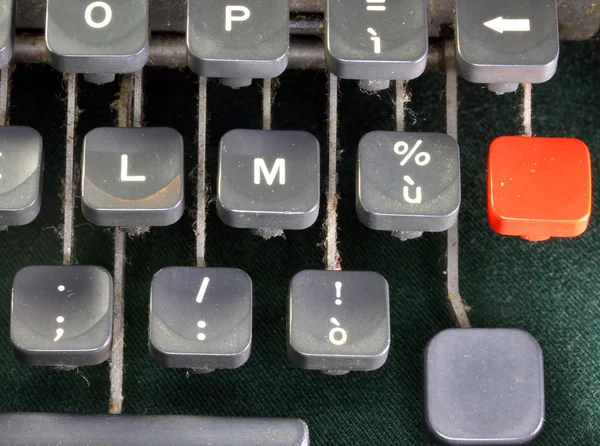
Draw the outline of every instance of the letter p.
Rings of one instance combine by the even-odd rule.
[[[247,7],[243,6],[226,6],[225,27],[225,31],[232,31],[232,24],[234,21],[241,22],[248,20],[250,16],[250,11]],[[240,14],[234,15],[234,13],[242,13]]]

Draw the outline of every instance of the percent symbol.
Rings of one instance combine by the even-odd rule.
[[[422,144],[423,140],[418,140],[409,152],[409,146],[407,142],[401,141],[397,142],[394,147],[394,152],[399,155],[404,156],[404,157],[400,163],[401,166],[405,166]],[[419,166],[425,166],[431,161],[431,157],[429,153],[425,152],[420,152],[414,157],[415,163]]]

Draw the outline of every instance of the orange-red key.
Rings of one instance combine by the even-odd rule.
[[[519,236],[532,241],[539,241],[554,237],[574,237],[583,233],[587,228],[591,211],[591,169],[589,149],[582,141],[571,138],[553,138],[506,136],[497,138],[490,146],[488,162],[488,220],[492,228],[500,234]]]

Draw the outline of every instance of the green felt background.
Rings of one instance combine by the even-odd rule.
[[[389,91],[369,96],[359,92],[354,81],[340,83],[340,205],[339,238],[344,270],[377,270],[389,280],[391,294],[392,344],[388,361],[379,371],[335,377],[293,368],[286,358],[285,341],[286,294],[290,278],[299,270],[322,267],[322,219],[310,230],[287,233],[286,239],[263,241],[247,231],[226,227],[216,216],[214,202],[208,207],[208,265],[240,267],[251,275],[254,285],[254,342],[250,361],[240,369],[199,375],[161,368],[152,361],[147,349],[147,315],[151,276],[163,266],[194,263],[193,206],[197,79],[187,71],[146,70],[146,126],[170,125],[185,135],[188,209],[180,223],[128,241],[126,288],[125,412],[144,414],[192,414],[300,417],[308,422],[314,445],[425,445],[421,401],[421,354],[431,336],[452,324],[444,302],[445,234],[432,234],[404,243],[361,226],[354,213],[354,169],[357,141],[367,131],[393,128],[393,107]],[[518,327],[532,332],[543,346],[546,366],[547,420],[539,445],[569,445],[594,446],[600,444],[600,226],[596,202],[590,228],[581,238],[534,243],[496,235],[486,221],[486,159],[488,143],[496,136],[519,133],[519,95],[495,96],[483,87],[460,81],[459,138],[461,149],[463,203],[460,215],[461,293],[472,309],[470,319],[476,327]],[[107,412],[109,383],[107,364],[66,372],[22,366],[13,359],[9,337],[10,290],[13,274],[24,265],[60,263],[61,183],[64,170],[65,94],[60,75],[48,68],[18,66],[14,74],[12,124],[33,126],[42,133],[45,143],[44,203],[40,217],[32,224],[0,233],[0,411]],[[600,56],[593,42],[563,43],[559,71],[552,81],[534,88],[534,134],[577,137],[588,143],[592,153],[596,191],[600,183],[597,152],[600,148]],[[315,134],[326,147],[326,78],[323,72],[287,72],[281,78],[273,107],[275,129],[305,129]],[[235,92],[210,80],[208,171],[212,193],[215,189],[216,150],[220,135],[232,128],[259,128],[261,91],[258,85]],[[407,129],[418,131],[445,131],[444,78],[435,70],[408,84],[412,94]],[[112,270],[112,231],[86,224],[77,204],[76,257],[79,264],[97,264]],[[118,85],[81,87],[78,140],[95,126],[113,125],[115,114],[109,109]]]

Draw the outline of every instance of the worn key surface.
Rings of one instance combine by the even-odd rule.
[[[127,73],[137,71],[145,65],[148,55],[149,15],[149,0],[109,0],[103,1],[81,0],[47,0],[46,41],[50,63],[55,69],[65,72],[88,73]]]
[[[277,446],[309,446],[309,431],[305,422],[298,419],[268,418],[228,418],[193,416],[176,416],[94,415],[1,413],[0,420],[2,444],[13,446],[48,446],[52,445],[73,446],[120,446],[124,445],[137,446],[239,446],[254,445]]]
[[[85,217],[94,224],[102,226],[146,227],[171,225],[180,219],[184,208],[183,157],[183,137],[171,128],[98,128],[87,134],[83,146],[82,209]]]
[[[325,38],[327,63],[332,72],[342,79],[407,80],[420,76],[425,69],[428,50],[427,17],[426,0],[327,0]]]
[[[439,333],[429,342],[424,354],[425,420],[431,438],[439,445],[512,445],[531,444],[541,431],[544,420],[545,407],[544,396],[544,371],[542,350],[536,339],[526,331],[515,329],[449,329]]]
[[[492,84],[507,83],[539,83],[549,80],[556,72],[559,50],[559,39],[556,0],[506,0],[502,1],[456,0],[457,67],[460,75],[471,82]]]
[[[13,280],[10,334],[16,358],[27,365],[60,366],[64,367],[99,364],[109,357],[112,337],[112,302],[113,298],[112,277],[105,269],[95,266],[31,266],[20,270]]]
[[[287,65],[289,37],[289,2],[278,0],[241,0],[231,3],[220,0],[189,0],[188,5],[188,34],[187,38],[188,64],[193,71],[203,76],[235,79],[270,78],[275,77],[282,73]]]
[[[235,368],[244,364],[250,356],[252,333],[252,283],[250,277],[241,270],[228,268],[168,267],[161,270],[154,276],[151,287],[150,342],[150,350],[155,360],[164,366],[195,369],[216,369]]]
[[[228,225],[240,228],[304,229],[312,225],[318,217],[320,198],[320,150],[318,140],[310,133],[299,131],[233,130],[224,135],[220,142],[217,205],[218,216]]]
[[[356,209],[361,222],[372,229],[394,231],[444,231],[451,227],[457,220],[461,197],[459,151],[456,141],[448,135],[439,133],[405,133],[377,131],[366,134],[361,140],[358,148]]]
[[[12,57],[13,47],[13,40],[14,4],[14,0],[0,0],[0,68],[2,68],[8,64]]]
[[[42,138],[37,131],[28,127],[6,126],[0,128],[0,227],[7,226],[16,226],[28,224],[36,218],[40,211],[42,198],[42,167],[43,162],[42,145]]]
[[[390,340],[389,293],[387,281],[380,275],[374,272],[322,271],[301,271],[292,279],[289,290],[287,339],[288,355],[291,361],[300,368],[327,371],[334,373],[341,373],[349,371],[368,371],[377,369],[385,363],[389,352]]]

